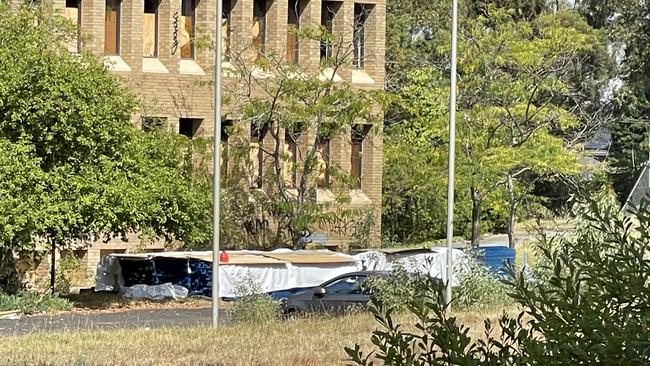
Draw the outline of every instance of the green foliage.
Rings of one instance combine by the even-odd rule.
[[[339,69],[350,63],[343,40],[336,36],[324,35],[322,29],[301,28],[298,35],[306,42],[329,41],[337,50],[317,68],[287,63],[284,56],[258,50],[253,47],[232,53],[238,56],[231,61],[240,80],[228,86],[230,95],[236,96],[229,100],[229,108],[237,118],[228,147],[228,167],[236,167],[225,182],[228,191],[224,194],[225,230],[227,245],[239,245],[243,242],[252,243],[259,248],[290,246],[300,250],[307,244],[312,234],[320,231],[333,232],[344,237],[356,237],[354,245],[369,245],[362,242],[368,237],[373,225],[367,213],[372,207],[368,204],[353,206],[350,190],[352,183],[348,171],[329,159],[330,149],[333,155],[343,142],[348,142],[353,129],[364,130],[371,144],[380,131],[377,127],[383,100],[382,92],[359,90],[349,83],[337,81]],[[245,134],[256,133],[263,142],[251,147]]]
[[[13,8],[5,2],[0,7],[0,16],[3,20],[0,30],[0,129],[1,172],[4,178],[0,186],[0,207],[4,210],[0,222],[0,246],[12,250],[33,249],[37,241],[43,239],[63,247],[136,231],[189,244],[205,244],[210,236],[210,200],[208,175],[201,169],[194,169],[190,147],[186,141],[160,129],[147,133],[137,129],[130,121],[137,105],[135,97],[105,67],[96,56],[84,51],[77,55],[70,54],[65,46],[75,33],[67,20],[50,12],[46,6],[24,5]]]
[[[0,292],[0,311],[5,311],[18,310],[25,314],[34,314],[42,312],[61,311],[72,310],[72,303],[65,299],[51,294],[40,294],[35,292],[21,291],[11,295]]]
[[[459,324],[455,318],[447,313],[441,286],[433,283],[422,282],[420,296],[405,299],[406,307],[415,317],[414,329],[394,321],[392,308],[377,298],[373,300],[372,310],[381,328],[373,333],[372,341],[376,348],[375,354],[366,355],[358,345],[346,350],[352,362],[359,365],[374,365],[373,356],[387,365],[556,365],[579,364],[642,365],[650,362],[648,351],[650,347],[650,313],[648,309],[650,276],[650,206],[647,200],[633,216],[623,216],[617,206],[608,201],[597,201],[587,198],[577,202],[576,213],[583,225],[574,236],[538,242],[538,249],[542,258],[539,263],[541,276],[531,279],[523,273],[511,269],[512,280],[505,281],[511,298],[520,306],[521,312],[515,316],[504,313],[495,325],[486,319],[484,335],[478,339],[471,337],[468,326]]]
[[[458,212],[458,222],[470,223],[472,210],[478,209],[480,219],[494,220],[498,228],[504,224],[511,233],[521,204],[531,195],[537,182],[572,180],[586,169],[579,162],[579,145],[599,126],[592,113],[598,106],[598,99],[587,87],[601,88],[605,83],[600,57],[605,50],[603,33],[593,29],[575,12],[539,13],[532,17],[524,16],[515,9],[488,4],[477,14],[469,12],[462,18],[459,33],[459,74],[456,172]],[[444,212],[448,131],[447,97],[448,93],[448,75],[437,67],[420,67],[406,74],[396,105],[399,122],[395,121],[386,130],[384,197],[385,209],[383,220],[388,231],[397,230],[396,236],[409,241],[409,232],[434,238],[444,230],[442,219]],[[451,37],[447,29],[440,28],[431,38],[435,45],[435,57],[440,65],[447,65]],[[578,105],[592,106],[582,110]],[[594,61],[584,65],[586,59]]]
[[[55,288],[58,293],[69,293],[73,286],[79,286],[85,284],[84,282],[88,280],[89,274],[86,268],[82,264],[80,260],[73,255],[64,255],[59,259],[57,263],[55,277],[56,275],[56,284]]]
[[[279,319],[281,312],[280,304],[263,291],[260,284],[252,277],[248,276],[243,278],[237,285],[235,289],[236,298],[230,311],[231,316],[234,322],[255,323],[267,322]]]
[[[466,255],[455,271],[458,273],[458,285],[454,289],[456,293],[454,300],[454,304],[458,310],[474,311],[479,312],[500,309],[512,305],[513,301],[508,297],[507,288],[483,263],[479,262],[478,256],[482,254],[477,249],[470,249],[465,251]]]

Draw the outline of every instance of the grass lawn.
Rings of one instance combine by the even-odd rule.
[[[262,324],[240,324],[227,326],[214,330],[207,327],[98,331],[34,334],[26,336],[0,338],[0,364],[15,365],[220,365],[344,365],[346,358],[344,347],[359,343],[366,349],[371,348],[370,335],[377,325],[370,314],[363,313],[339,317],[317,317],[292,321],[281,321]],[[499,314],[485,314],[463,313],[457,315],[461,321],[472,327],[472,334],[479,337],[482,332],[484,315],[494,319]]]

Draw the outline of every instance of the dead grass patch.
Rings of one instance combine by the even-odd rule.
[[[261,324],[240,324],[222,327],[216,330],[206,327],[171,328],[106,331],[90,331],[36,334],[24,336],[2,338],[0,345],[0,363],[15,365],[205,365],[237,366],[244,365],[345,365],[346,356],[343,348],[358,343],[366,350],[371,349],[370,335],[377,325],[369,313],[361,313],[340,317],[314,317],[292,321],[280,321]],[[495,318],[500,314],[482,314],[460,313],[457,318],[472,328],[472,336],[482,335],[484,316]]]

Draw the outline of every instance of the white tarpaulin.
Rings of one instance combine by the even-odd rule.
[[[379,251],[368,251],[352,256],[327,250],[309,251],[293,251],[286,249],[271,252],[249,251],[228,251],[229,261],[221,263],[219,270],[219,297],[235,297],[237,288],[244,280],[253,279],[265,293],[295,288],[316,286],[330,279],[343,274],[361,270],[391,270],[397,263],[409,271],[415,271],[428,274],[446,281],[446,248],[437,248],[432,251],[395,251],[387,254]],[[100,291],[125,291],[124,280],[121,273],[120,260],[142,261],[157,257],[184,259],[192,259],[211,262],[211,252],[174,252],[134,254],[114,254],[103,258],[98,265],[95,290]],[[453,250],[455,262],[462,258],[463,254],[462,250]],[[455,278],[452,283],[456,283]]]
[[[435,248],[430,251],[411,252],[405,251],[404,252],[396,251],[390,253],[386,253],[379,251],[369,251],[360,253],[355,256],[359,265],[359,270],[382,270],[391,271],[397,264],[407,271],[429,274],[432,278],[440,278],[443,282],[447,282],[446,270],[447,248]],[[457,281],[456,276],[459,268],[462,268],[464,254],[462,250],[453,249],[454,270],[452,280],[452,286],[457,286]]]

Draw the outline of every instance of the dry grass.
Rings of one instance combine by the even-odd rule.
[[[54,333],[2,338],[0,342],[0,364],[19,365],[205,365],[341,365],[346,363],[345,347],[359,343],[366,350],[371,348],[370,335],[376,326],[371,315],[363,313],[339,317],[318,317],[293,321],[275,322],[263,324],[243,324],[227,326],[214,330],[207,327],[177,328],[167,328],[151,330],[88,331],[82,332]],[[472,328],[472,334],[479,337],[482,333],[483,314],[459,314],[459,319]],[[484,314],[494,319],[498,314]]]

